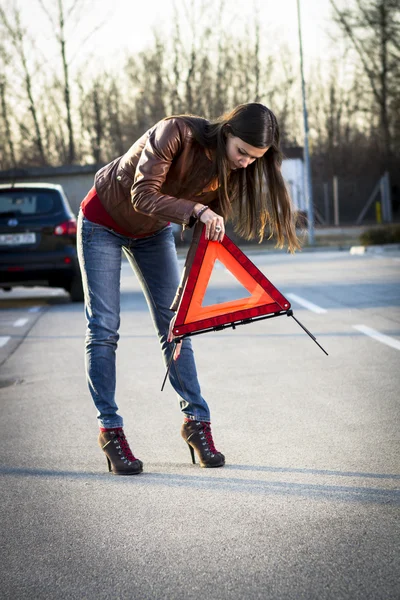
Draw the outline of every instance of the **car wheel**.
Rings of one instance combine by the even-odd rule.
[[[73,302],[82,302],[84,299],[84,294],[81,277],[79,276],[75,276],[72,281],[70,285],[67,289]]]

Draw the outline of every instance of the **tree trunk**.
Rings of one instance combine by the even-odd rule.
[[[379,8],[380,24],[380,48],[381,70],[380,76],[381,88],[380,111],[380,125],[383,141],[383,163],[382,168],[385,169],[390,162],[391,152],[391,136],[389,124],[388,105],[388,50],[387,46],[388,40],[388,16],[384,0],[380,4]]]
[[[3,80],[0,83],[0,89],[1,107],[3,119],[5,125],[6,141],[10,155],[10,159],[11,165],[14,169],[16,166],[16,161],[13,141],[12,139],[10,125],[9,123],[8,110],[6,99],[6,94],[5,92],[6,88],[6,84]]]
[[[67,117],[68,143],[69,150],[68,151],[68,164],[72,164],[75,159],[75,151],[73,127],[71,115],[71,107],[70,90],[68,64],[66,54],[65,25],[63,7],[63,0],[58,0],[60,33],[59,40],[61,51],[64,79],[64,95]]]

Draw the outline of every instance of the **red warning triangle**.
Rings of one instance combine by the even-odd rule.
[[[272,284],[239,248],[225,235],[222,243],[206,241],[204,228],[198,243],[191,269],[186,282],[178,308],[173,330],[174,336],[178,337],[224,325],[251,319],[265,315],[284,313],[290,309],[290,303]],[[204,306],[203,301],[214,266],[218,259],[243,286],[250,295],[236,300]]]

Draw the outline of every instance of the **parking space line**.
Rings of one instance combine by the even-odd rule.
[[[286,297],[300,305],[315,313],[319,314],[323,314],[327,312],[327,310],[316,305],[316,304],[312,303],[305,299],[295,294],[291,293],[285,293]]]
[[[28,318],[21,318],[19,319],[13,323],[13,326],[16,327],[21,327],[25,325],[29,320]]]
[[[353,328],[376,340],[389,346],[396,349],[400,350],[400,341],[396,340],[393,338],[377,331],[364,325],[360,324],[361,325],[353,325]]]
[[[10,336],[0,336],[0,347],[1,347],[5,346],[10,339],[11,339]]]

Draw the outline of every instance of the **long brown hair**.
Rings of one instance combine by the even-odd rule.
[[[280,148],[280,136],[278,122],[272,111],[260,103],[250,103],[237,106],[231,111],[212,121],[190,115],[179,115],[189,125],[197,142],[204,148],[211,150],[213,166],[209,172],[210,183],[217,176],[219,183],[219,208],[224,218],[232,220],[235,232],[248,240],[258,238],[261,243],[266,234],[270,238],[275,237],[278,247],[282,248],[286,242],[291,253],[300,248],[295,226],[295,211],[281,173],[282,155]],[[226,143],[228,132],[251,145],[260,148],[270,147],[262,158],[256,160],[246,168],[234,171],[230,169],[226,151]]]

